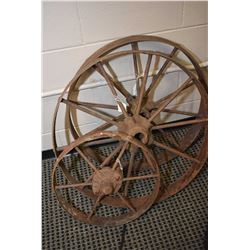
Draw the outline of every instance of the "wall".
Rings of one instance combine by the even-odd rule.
[[[42,53],[43,61],[42,108],[42,150],[52,149],[52,145],[51,141],[52,119],[55,106],[59,94],[74,75],[86,58],[99,48],[112,40],[129,35],[138,34],[148,34],[155,35],[170,39],[183,44],[197,55],[201,62],[207,62],[207,2],[155,2],[133,3],[125,2],[121,3],[99,2],[43,2],[43,21],[43,49]],[[87,101],[93,101],[98,94],[103,100],[107,99],[105,86],[82,90],[81,94]],[[64,137],[65,131],[63,109],[59,115],[57,131],[59,145],[64,145],[66,142]],[[87,131],[98,122],[92,118],[90,119],[83,119],[78,123],[83,131]],[[198,99],[196,93],[191,93],[187,99],[183,103],[184,106],[195,107]],[[178,77],[179,81],[183,77],[179,75]]]

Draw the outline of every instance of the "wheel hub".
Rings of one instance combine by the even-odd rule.
[[[133,115],[135,116],[125,118],[124,120],[120,122],[118,127],[119,131],[127,134],[131,136],[141,140],[144,144],[147,144],[149,140],[150,134],[150,129],[152,126],[152,124],[144,117],[140,115]]]
[[[119,167],[114,170],[110,167],[106,166],[107,167],[103,167],[100,171],[94,173],[93,178],[93,182],[92,189],[94,194],[98,195],[102,194],[107,195],[109,195],[117,193],[120,188],[122,184],[122,172]]]

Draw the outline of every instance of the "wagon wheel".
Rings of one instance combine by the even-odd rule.
[[[138,50],[140,46],[145,47],[151,47],[152,43],[158,45],[157,51],[167,52],[168,50],[170,57],[175,58],[179,53],[181,58],[189,61],[193,66],[199,80],[207,92],[207,84],[205,78],[201,69],[199,65],[193,55],[183,46],[170,40],[159,37],[153,36],[140,35],[136,35],[123,38],[110,43],[104,46],[98,50],[86,60],[79,70],[74,78],[68,86],[72,85],[71,83],[75,81],[85,70],[92,61],[99,57],[101,57],[119,49],[119,50],[126,49],[129,47],[134,50]],[[190,146],[200,132],[201,126],[198,124],[192,126],[189,131],[189,136],[183,139],[181,143],[182,150],[184,150]],[[135,74],[137,78],[137,88],[139,91],[139,82],[142,78],[138,78],[138,76],[142,75],[142,67],[140,55],[133,54],[133,58],[134,68]],[[58,103],[55,113],[54,117],[53,134],[53,146],[55,154],[58,155],[60,151],[57,146],[57,143],[55,131],[55,127],[56,119],[59,106]],[[70,107],[66,112],[66,116],[69,121],[68,121],[72,136],[76,139],[80,136],[73,128],[73,122],[70,113]],[[166,62],[161,68],[158,72],[158,77],[163,73],[171,66],[171,62]],[[116,78],[115,73],[109,65],[109,69],[111,70],[112,77]],[[65,91],[59,99],[59,104],[62,97],[69,88],[65,88]],[[69,95],[75,89],[71,87],[69,90]],[[168,158],[169,161],[174,155],[170,155]],[[100,129],[106,129],[105,125],[104,127],[100,127]],[[90,155],[91,151],[87,150]],[[75,126],[78,126],[77,121]],[[156,62],[157,65],[157,59]]]
[[[133,220],[137,218],[151,207],[158,195],[160,186],[160,175],[158,166],[152,154],[143,143],[125,134],[118,132],[110,132],[106,131],[93,133],[91,136],[83,136],[66,147],[63,152],[59,155],[53,169],[52,180],[53,186],[53,190],[60,205],[72,216],[76,219],[86,223],[104,226],[115,226],[123,224]],[[94,162],[83,153],[79,148],[80,146],[84,147],[85,143],[104,138],[107,139],[113,138],[115,142],[113,151],[100,163]],[[135,148],[139,150],[142,156],[146,159],[148,166],[148,171],[135,172],[133,168],[133,161],[129,161],[128,165],[125,160],[126,154],[133,153]],[[79,154],[79,159],[87,165],[88,172],[82,167],[82,163],[77,165],[77,171],[81,173],[80,177],[74,177],[70,170],[64,162],[68,154],[75,149]],[[120,209],[108,206],[101,210],[103,201],[106,204],[112,204],[112,206],[121,207]],[[85,196],[85,188],[90,195]],[[139,193],[136,186],[139,186],[141,191]],[[145,191],[142,199],[141,199],[143,191]],[[69,182],[65,184],[65,180]]]
[[[78,72],[83,72],[83,70],[97,58],[100,58],[113,52],[131,47],[132,50],[138,50],[142,47],[148,49],[148,48],[152,49],[153,44],[157,44],[157,50],[164,53],[168,52],[170,57],[175,58],[180,57],[183,62],[193,66],[195,74],[207,92],[207,86],[206,79],[197,61],[193,55],[182,45],[167,39],[160,37],[155,36],[137,35],[123,38],[110,43],[97,50],[96,52],[87,59],[81,67]],[[182,150],[186,150],[195,140],[199,133],[202,128],[201,124],[196,124],[189,128],[188,136],[184,137],[179,143]],[[137,93],[139,93],[139,86],[143,77],[143,73],[142,64],[141,58],[139,54],[133,54],[133,59],[134,71],[136,79],[136,85]],[[171,65],[171,61],[166,61],[161,67],[158,72],[158,75],[155,75],[156,80],[160,81],[160,74],[165,72]],[[70,107],[67,111],[67,116],[69,121],[71,133],[75,139],[79,137],[76,131],[74,131],[72,119],[70,115]],[[108,68],[113,78],[117,80],[117,76],[111,66],[108,64]],[[164,159],[163,161],[170,160],[176,155],[170,154],[167,159]],[[171,136],[172,141],[175,145],[176,140]],[[74,89],[75,88],[70,88],[69,95]],[[156,59],[155,64],[156,68],[154,69],[157,70],[157,61]],[[186,112],[187,116],[193,115]],[[176,112],[178,113],[173,114],[180,114],[180,112]],[[172,111],[168,110],[168,112],[174,112]],[[161,162],[162,162],[162,158],[160,158]],[[77,127],[77,121],[76,124]]]

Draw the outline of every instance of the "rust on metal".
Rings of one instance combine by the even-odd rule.
[[[114,226],[126,223],[137,218],[138,217],[150,208],[155,201],[159,193],[160,187],[160,175],[158,165],[149,149],[140,141],[126,134],[119,132],[112,132],[104,131],[102,132],[96,132],[91,135],[83,136],[68,145],[58,157],[54,166],[52,176],[52,187],[55,193],[59,203],[73,217],[86,223],[104,226]],[[62,163],[64,158],[73,150],[80,147],[84,143],[89,141],[107,137],[116,138],[121,145],[118,150],[113,151],[112,156],[114,157],[107,156],[105,160],[101,162],[93,169],[92,164],[89,160],[87,162],[92,174],[83,181],[75,180]],[[147,166],[150,171],[138,176],[131,172],[125,177],[123,175],[122,163],[122,158],[126,152],[135,147],[141,149],[147,162]],[[94,204],[90,211],[83,210],[70,203],[66,194],[62,193],[64,189],[75,188],[81,192],[88,188],[89,186],[91,188],[87,190],[93,195],[88,195],[89,199],[93,200]],[[144,196],[143,199],[138,199],[139,197],[130,196],[124,193],[122,186],[129,182],[143,181],[147,179],[154,179],[154,184],[150,193]],[[127,212],[116,216],[104,216],[97,213],[99,208],[104,200],[106,200],[106,205],[129,208]],[[71,183],[63,185],[59,184],[57,178],[57,174],[62,169],[65,179]],[[131,184],[128,189],[131,190],[135,187]],[[81,153],[82,160],[86,160]]]
[[[137,218],[150,208],[152,204],[166,199],[183,189],[196,177],[207,159],[208,101],[208,93],[206,79],[197,61],[184,46],[169,40],[154,36],[137,35],[123,38],[108,44],[98,50],[86,60],[64,90],[58,100],[53,119],[53,147],[57,159],[53,171],[53,189],[61,206],[76,219],[86,223],[105,226],[114,226],[126,223]],[[83,86],[91,73],[95,73],[104,79],[113,99],[113,104],[98,102],[88,102],[76,99],[79,86]],[[173,183],[163,184],[160,180],[159,166],[171,160],[176,157],[180,157],[189,161],[190,165]],[[131,56],[131,62],[134,69],[135,93],[130,93],[125,86],[112,66],[111,61]],[[177,68],[188,77],[171,93],[167,92],[160,98],[154,100],[154,94],[162,80],[172,66]],[[81,159],[86,162],[92,174],[81,181],[74,176],[63,162],[64,157],[74,149]],[[65,118],[74,141],[68,143],[62,150],[57,146],[56,127],[58,113],[60,105],[66,105]],[[200,96],[199,110],[196,112],[171,107],[172,102],[178,98],[191,87],[196,89]],[[75,188],[84,196],[92,201],[93,205],[90,211],[83,211],[72,205],[63,195],[64,190]],[[78,120],[74,118],[76,110],[94,117],[104,123],[82,135],[77,128],[79,127]],[[142,183],[150,180],[154,180],[154,186],[150,194],[131,197],[130,195],[134,187],[133,183],[138,181]],[[127,208],[129,212],[116,216],[100,216],[98,212],[101,205],[119,208]],[[199,153],[196,157],[188,154],[187,150],[196,140],[202,130],[204,134],[204,139]],[[163,46],[171,47],[170,52],[140,49],[141,42],[146,43],[158,42]],[[93,148],[106,143],[116,143],[116,148],[107,157],[100,152],[96,152]],[[188,132],[178,141],[168,130],[183,127],[188,125]],[[164,121],[160,119],[161,115],[167,115],[174,114],[187,116],[187,120]],[[178,53],[182,53],[194,66],[194,70],[190,70],[178,57]],[[68,184],[57,183],[56,174],[59,168]],[[154,137],[154,133],[160,133],[169,144],[162,143]],[[161,153],[153,154],[153,147],[162,148]],[[118,111],[122,112],[118,115],[111,115],[108,111]],[[140,150],[143,156],[140,160],[136,156]],[[160,60],[164,63],[157,69]],[[129,159],[125,159],[125,154],[129,154]],[[143,68],[142,61],[143,56],[145,60]],[[143,169],[148,171],[142,173]]]
[[[92,189],[94,194],[97,195],[103,194],[106,195],[116,194],[119,190],[121,188],[122,182],[122,172],[120,168],[113,169],[107,166],[105,166],[99,171],[93,174],[93,182]]]

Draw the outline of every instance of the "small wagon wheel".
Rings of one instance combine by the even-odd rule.
[[[62,153],[58,157],[53,169],[52,180],[53,190],[60,205],[72,216],[76,219],[86,223],[104,226],[115,226],[123,224],[133,220],[137,218],[151,207],[158,195],[160,186],[160,175],[158,166],[152,154],[143,143],[125,134],[118,132],[98,132],[94,133],[90,136],[83,136],[66,147]],[[94,140],[104,139],[113,138],[116,142],[116,148],[100,163],[92,162],[79,148],[84,146],[85,144]],[[79,153],[79,157],[88,165],[90,175],[76,178],[72,175],[63,160],[68,156],[66,155],[75,150]],[[145,172],[137,172],[133,171],[133,161],[129,161],[128,168],[130,171],[125,172],[122,166],[126,167],[126,163],[124,163],[124,157],[134,148],[138,148],[141,152],[141,156],[146,159],[149,169]],[[141,190],[146,189],[142,200],[141,195],[136,188],[139,184]],[[104,211],[101,210],[103,201],[106,205],[112,203],[112,207],[106,206]],[[75,197],[80,195],[86,199],[81,202]],[[87,189],[92,196],[85,196],[84,189]],[[115,211],[113,205],[122,209]],[[150,184],[145,187],[145,181]],[[82,168],[78,166],[80,173]],[[65,180],[70,182],[65,184]]]

